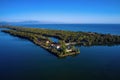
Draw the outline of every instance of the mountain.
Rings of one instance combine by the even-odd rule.
[[[5,25],[18,25],[21,24],[19,25],[31,24],[45,24],[45,22],[35,21],[28,21],[16,22],[9,22],[4,21],[0,22],[0,24]]]
[[[38,21],[23,21],[21,22],[16,22],[19,24],[39,24],[43,22]]]

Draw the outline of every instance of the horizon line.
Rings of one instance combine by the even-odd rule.
[[[99,23],[94,22],[96,23],[89,22],[91,23],[88,22],[84,23],[86,22],[82,23],[79,23],[81,22],[77,23],[73,22],[74,23],[68,22],[55,22],[45,21],[31,20],[25,20],[21,21],[0,21],[1,24],[2,22],[5,23],[22,23],[22,22],[27,24],[27,21],[29,25],[31,23],[32,24],[120,24],[120,23],[108,23],[110,22],[106,23],[98,22]],[[32,22],[33,22],[34,23],[32,23]],[[36,22],[37,23],[35,23],[35,22]]]

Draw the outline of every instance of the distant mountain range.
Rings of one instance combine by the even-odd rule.
[[[0,23],[0,24],[5,25],[17,25],[21,24],[19,25],[31,24],[44,24],[48,22],[46,22],[34,21],[28,21],[16,22],[9,22],[3,21],[1,22]]]

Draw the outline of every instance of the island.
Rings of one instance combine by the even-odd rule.
[[[76,47],[75,47],[76,45],[83,46],[88,46],[101,45],[105,45],[109,46],[114,45],[119,45],[120,43],[120,36],[118,35],[104,34],[92,32],[83,32],[81,31],[77,32],[71,31],[55,30],[48,29],[34,28],[30,28],[18,26],[1,25],[0,28],[6,28],[9,30],[2,30],[2,32],[9,33],[11,35],[26,39],[30,40],[31,41],[37,45],[38,45],[45,49],[56,56],[60,57],[64,57],[74,55],[76,55],[80,53],[80,50]],[[59,39],[59,41],[57,43],[53,41],[49,38],[53,37],[57,39]]]

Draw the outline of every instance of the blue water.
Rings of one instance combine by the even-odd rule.
[[[51,54],[49,52],[27,40],[18,38],[19,37],[14,37],[8,34],[1,32],[0,33],[0,80],[120,80],[120,45],[118,46],[110,46],[112,47],[104,46],[82,47],[79,47],[81,52],[80,54],[76,56],[72,56],[64,58],[58,58]],[[120,27],[117,26],[117,27],[112,28],[112,27],[107,29],[101,26],[102,27],[95,28],[95,31],[93,32],[107,33],[103,31],[105,30],[109,31],[109,33],[120,35]],[[77,27],[77,29],[72,26],[69,25],[69,29],[68,27],[62,27],[62,30],[70,30],[68,29],[75,31],[82,31],[81,27]],[[47,25],[45,25],[40,27],[45,28],[51,28],[48,26],[52,26],[51,29],[60,29],[60,24],[59,27],[55,27],[51,25],[45,26]],[[86,29],[86,31],[94,30],[93,26],[92,29]],[[110,25],[112,26],[116,26],[116,25]],[[34,27],[36,26],[32,26],[30,27]]]
[[[119,34],[120,36],[120,24],[31,24],[29,25],[18,25],[21,26],[29,27],[40,28],[45,28],[49,29],[62,30],[74,31],[78,31],[93,32],[101,33],[110,34],[108,33],[118,35]]]
[[[53,37],[49,37],[53,42],[58,43],[59,41],[59,39]]]

